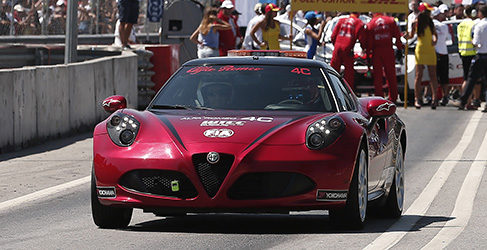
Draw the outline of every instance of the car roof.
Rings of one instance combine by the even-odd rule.
[[[328,69],[332,69],[329,65],[323,62],[315,60],[299,58],[283,57],[261,56],[234,56],[230,57],[214,57],[199,59],[195,59],[187,62],[182,66],[196,66],[219,65],[227,64],[240,65],[276,65],[285,66],[308,67],[322,67]]]

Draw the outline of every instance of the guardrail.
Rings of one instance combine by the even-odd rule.
[[[103,99],[114,94],[123,95],[127,98],[129,107],[136,108],[138,96],[137,87],[137,55],[131,52],[123,52],[122,55],[91,60],[83,62],[64,65],[26,67],[14,69],[0,69],[0,113],[2,128],[0,132],[0,152],[9,151],[35,144],[46,139],[90,129],[98,122],[106,118],[108,114],[104,112],[100,105]]]
[[[0,36],[0,44],[12,43],[25,44],[64,44],[66,39],[65,35],[25,35],[21,36]],[[108,45],[113,44],[114,40],[114,34],[99,34],[97,35],[78,35],[78,45],[86,44],[93,45]],[[147,33],[145,34],[141,33],[136,35],[136,36],[140,43],[145,43],[152,44],[159,43],[159,33]]]

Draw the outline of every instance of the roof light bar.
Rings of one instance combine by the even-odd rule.
[[[228,56],[269,56],[284,57],[305,58],[307,56],[306,52],[302,51],[289,51],[269,50],[231,50],[229,51],[228,52]]]

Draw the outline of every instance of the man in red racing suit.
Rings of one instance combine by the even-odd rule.
[[[352,13],[348,18],[343,18],[339,20],[334,29],[331,38],[332,43],[334,44],[334,48],[330,65],[338,72],[340,72],[341,65],[345,66],[344,77],[353,91],[354,89],[354,72],[353,63],[354,65],[353,57],[354,59],[353,49],[357,39],[360,41],[362,48],[365,48],[365,31],[363,22],[358,18],[356,13]]]
[[[383,87],[383,80],[384,70],[388,85],[389,95],[388,99],[393,102],[396,102],[398,93],[397,86],[397,82],[395,64],[395,59],[392,41],[392,38],[396,38],[395,43],[398,50],[403,50],[403,45],[400,39],[400,32],[396,23],[392,17],[383,15],[382,13],[377,13],[367,25],[367,43],[368,49],[367,54],[372,56],[373,74],[373,78],[376,96],[384,96]]]

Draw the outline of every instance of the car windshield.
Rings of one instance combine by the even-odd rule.
[[[156,96],[149,109],[218,109],[241,110],[283,110],[304,111],[335,112],[336,108],[332,101],[331,93],[319,68],[312,68],[288,66],[260,65],[213,65],[211,66],[186,66],[177,72]]]

